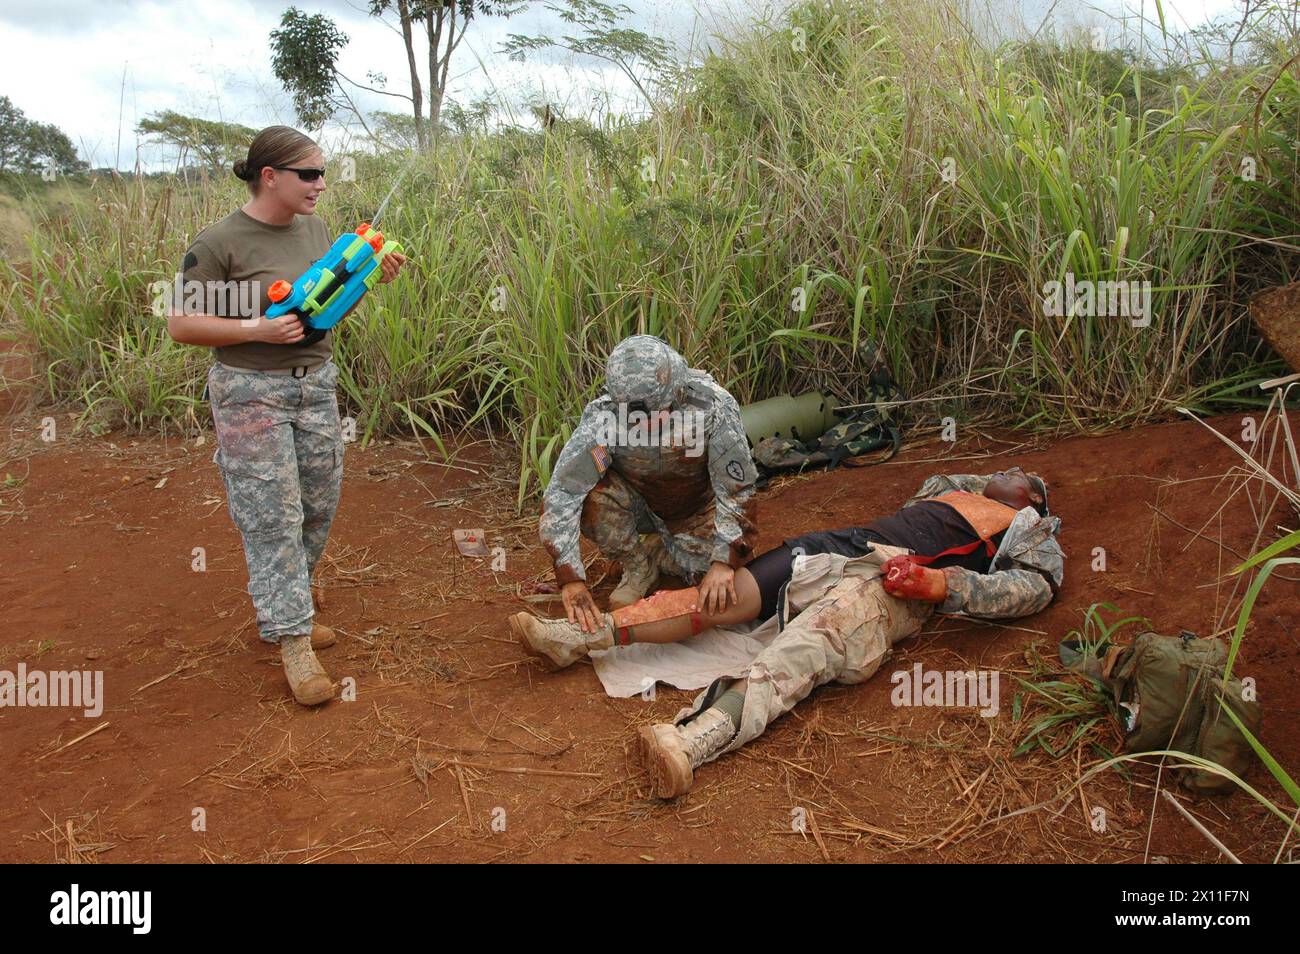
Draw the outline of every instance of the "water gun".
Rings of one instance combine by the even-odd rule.
[[[367,222],[353,232],[341,235],[323,256],[315,262],[292,284],[282,279],[273,283],[267,292],[272,303],[264,315],[272,319],[292,312],[300,317],[304,328],[304,338],[295,345],[310,345],[320,340],[381,278],[380,262],[386,255],[402,251],[399,242],[386,242],[384,235]]]

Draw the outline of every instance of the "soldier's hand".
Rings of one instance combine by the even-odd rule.
[[[391,282],[396,278],[401,268],[407,261],[406,256],[396,252],[392,252],[386,255],[380,262],[381,276],[378,283],[385,284]]]
[[[594,633],[602,624],[601,615],[588,588],[584,581],[573,581],[561,587],[561,597],[569,622],[578,626],[586,633]]]
[[[699,585],[702,609],[709,615],[716,616],[722,613],[730,606],[738,602],[738,597],[734,585],[735,570],[727,564],[719,562],[713,562]]]
[[[263,318],[253,327],[252,340],[272,344],[292,344],[302,340],[305,335],[301,319],[296,315],[291,313],[274,318]]]

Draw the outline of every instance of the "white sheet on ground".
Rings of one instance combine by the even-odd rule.
[[[642,693],[657,682],[663,682],[681,689],[696,689],[705,687],[721,676],[739,677],[747,672],[753,660],[777,634],[776,626],[753,628],[749,626],[711,628],[677,643],[660,644],[640,643],[591,653],[590,658],[607,694],[612,697],[628,697]]]

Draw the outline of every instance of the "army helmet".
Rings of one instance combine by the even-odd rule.
[[[663,340],[649,335],[633,335],[620,342],[610,353],[606,368],[606,391],[614,402],[650,413],[669,409],[678,402],[687,381],[688,366],[684,358]]]

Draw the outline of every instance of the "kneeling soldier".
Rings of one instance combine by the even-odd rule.
[[[539,535],[552,559],[569,623],[585,634],[595,634],[602,622],[587,585],[579,547],[579,534],[593,541],[604,556],[622,564],[622,580],[610,597],[611,609],[629,605],[643,597],[664,572],[698,584],[702,600],[720,613],[735,602],[734,572],[751,558],[756,534],[754,490],[756,475],[736,400],[705,372],[691,369],[677,352],[658,338],[638,334],[618,343],[609,356],[606,369],[606,394],[590,402],[560,455],[544,496]]]

